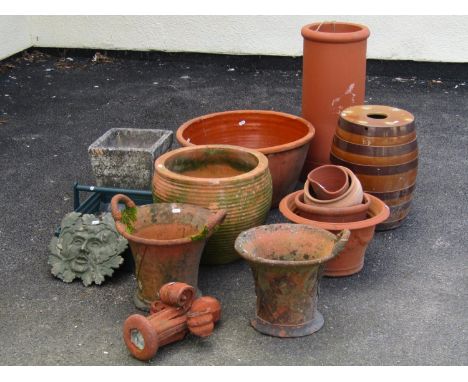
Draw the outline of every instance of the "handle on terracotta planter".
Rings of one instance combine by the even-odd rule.
[[[347,243],[350,236],[350,230],[346,229],[345,229],[336,234],[337,239],[333,248],[333,258],[337,255],[343,250]]]
[[[116,223],[121,221],[122,217],[122,212],[120,211],[118,206],[120,202],[123,202],[128,208],[132,208],[136,207],[136,205],[132,199],[131,199],[127,196],[123,194],[117,194],[112,198],[111,203],[111,213]]]
[[[227,211],[223,209],[221,209],[212,214],[207,220],[207,224],[206,225],[207,228],[210,233],[214,230],[217,225],[222,224],[222,223],[226,217],[227,213]]]

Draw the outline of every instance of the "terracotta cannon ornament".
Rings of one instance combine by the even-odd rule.
[[[174,282],[163,285],[159,291],[160,300],[154,301],[150,307],[151,314],[147,317],[138,314],[130,315],[124,323],[123,334],[125,343],[131,354],[136,358],[143,361],[147,361],[154,357],[160,347],[183,339],[188,332],[199,337],[207,337],[213,332],[215,323],[220,320],[221,308],[220,302],[216,299],[208,296],[201,297],[194,300],[195,290],[192,286],[179,282]]]

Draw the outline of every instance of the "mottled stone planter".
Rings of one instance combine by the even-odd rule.
[[[154,160],[167,151],[171,147],[173,136],[171,131],[152,129],[114,128],[109,130],[92,144],[90,145],[88,150],[94,174],[96,178],[97,186],[145,190],[151,189],[151,184]]]

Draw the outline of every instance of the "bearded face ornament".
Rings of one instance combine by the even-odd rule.
[[[110,213],[103,213],[100,217],[90,214],[82,214],[73,212],[66,215],[61,222],[61,230],[58,238],[54,236],[48,246],[51,252],[48,262],[52,267],[51,271],[53,275],[68,283],[72,282],[76,278],[80,278],[85,286],[90,286],[93,282],[99,285],[103,282],[106,276],[111,276],[115,270],[122,264],[123,259],[120,255],[127,247],[127,240],[116,231],[114,220]]]

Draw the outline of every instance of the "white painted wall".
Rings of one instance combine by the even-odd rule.
[[[371,35],[368,41],[368,57],[382,59],[450,62],[468,62],[468,16],[28,16],[29,28],[32,44],[39,47],[53,47],[107,49],[180,51],[237,54],[256,54],[298,56],[302,55],[302,38],[299,32],[302,26],[311,22],[326,20],[343,20],[362,23],[370,27]]]
[[[28,21],[28,16],[0,16],[0,60],[30,47],[31,45],[31,38]]]

